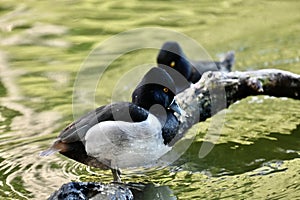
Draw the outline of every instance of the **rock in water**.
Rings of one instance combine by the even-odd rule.
[[[62,185],[60,189],[52,194],[48,199],[49,200],[104,200],[134,200],[133,195],[129,188],[126,187],[119,184],[113,184],[115,183],[108,184],[88,182],[72,182]]]

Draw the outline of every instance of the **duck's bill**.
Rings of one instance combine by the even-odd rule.
[[[180,107],[175,100],[174,98],[169,107],[169,108],[174,111],[180,115],[182,115],[184,112]]]

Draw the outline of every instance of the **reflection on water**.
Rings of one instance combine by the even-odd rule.
[[[215,145],[209,155],[201,159],[198,158],[198,152],[202,142],[194,142],[184,156],[176,162],[177,165],[181,165],[183,170],[187,170],[195,172],[200,171],[208,173],[209,176],[214,176],[233,175],[240,174],[254,170],[262,166],[269,167],[276,171],[278,167],[271,167],[273,163],[279,163],[276,161],[288,160],[292,160],[300,157],[300,125],[298,125],[296,129],[291,131],[291,134],[286,135],[279,133],[270,133],[268,138],[259,138],[249,145],[233,142],[229,142]],[[263,174],[267,172],[262,172]],[[278,168],[280,168],[279,164]]]
[[[58,155],[43,159],[38,156],[39,152],[48,147],[59,131],[72,120],[72,88],[75,77],[81,63],[91,50],[100,42],[121,31],[148,26],[160,26],[183,32],[201,43],[213,56],[232,49],[236,51],[237,59],[235,70],[244,70],[264,68],[277,68],[299,73],[299,3],[295,1],[276,2],[244,1],[235,0],[223,1],[181,1],[171,2],[148,1],[110,1],[99,3],[92,1],[79,2],[63,1],[55,2],[35,1],[23,3],[4,0],[0,6],[0,166],[0,199],[44,199],[48,197],[64,183],[71,181],[95,181],[108,182],[112,180],[110,172],[89,168]],[[227,110],[225,123],[220,137],[212,151],[202,159],[198,158],[199,148],[210,125],[211,119],[196,126],[191,130],[198,134],[195,141],[184,155],[170,167],[162,169],[124,171],[124,180],[128,182],[149,182],[166,192],[161,197],[173,194],[180,199],[218,199],[223,198],[234,199],[268,199],[272,198],[299,199],[299,168],[299,118],[300,104],[296,100],[260,97],[243,100],[232,106]],[[136,63],[154,63],[157,51],[151,50],[131,53],[118,58],[102,79],[110,86],[97,90],[97,103],[101,105],[110,102],[111,91],[115,82],[125,69],[129,69]],[[151,191],[147,197],[153,200]]]
[[[142,189],[139,193],[139,185],[137,188],[136,192],[134,192],[134,195],[135,199],[140,200],[175,200],[177,199],[174,195],[172,190],[167,186],[155,186],[154,184],[150,183],[149,184],[143,185],[142,188],[140,187]],[[134,188],[135,187],[140,184],[134,184]],[[131,185],[130,183],[129,185]]]

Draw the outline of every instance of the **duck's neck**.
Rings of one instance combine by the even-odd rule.
[[[150,108],[149,112],[156,117],[159,121],[161,125],[162,129],[162,135],[164,142],[165,145],[168,145],[174,138],[177,133],[179,123],[177,117],[175,116],[173,111],[166,109],[163,107],[159,105],[155,105]]]
[[[158,104],[155,105],[153,105],[149,110],[149,112],[157,118],[158,118],[158,119],[163,127],[167,120],[167,110],[162,106]]]
[[[191,66],[191,70],[192,68],[191,73],[188,79],[189,82],[195,83],[199,81],[201,77],[201,75],[197,69],[192,65]]]

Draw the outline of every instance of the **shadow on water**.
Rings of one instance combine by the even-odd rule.
[[[174,195],[172,190],[167,186],[155,186],[155,185],[150,183],[150,184],[145,185],[145,187],[142,192],[143,193],[136,194],[134,195],[136,200],[175,200],[177,199]]]
[[[256,139],[251,145],[246,145],[233,142],[229,142],[215,145],[211,152],[205,157],[201,159],[197,157],[202,142],[194,142],[181,159],[174,164],[180,166],[184,170],[195,171],[193,172],[203,171],[213,176],[232,175],[240,174],[254,170],[262,166],[272,166],[272,163],[280,164],[281,161],[291,160],[295,158],[299,158],[300,146],[300,125],[298,125],[296,129],[292,130],[290,134],[270,133],[269,138],[271,139],[263,138]]]

